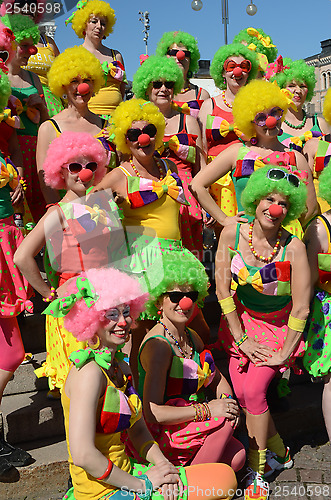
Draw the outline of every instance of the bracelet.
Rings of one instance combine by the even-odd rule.
[[[240,340],[234,342],[237,347],[241,347],[239,346],[248,339],[248,337],[246,333],[239,339]]]
[[[306,323],[306,320],[302,320],[298,318],[292,317],[294,316],[289,315],[288,324],[288,328],[301,333],[304,331]]]
[[[108,465],[106,470],[103,475],[97,478],[96,479],[100,481],[104,480],[109,475],[112,470],[113,466],[113,462],[109,459],[108,460]]]
[[[233,396],[227,393],[222,393],[220,397],[220,399],[225,399],[225,398],[229,399],[233,399]]]
[[[219,303],[221,307],[223,314],[228,314],[236,310],[236,306],[232,296],[227,297],[227,298],[219,300]]]
[[[206,416],[205,420],[210,421],[212,417],[211,412],[209,406],[207,402],[205,402],[201,404],[204,406],[204,407],[206,411]]]
[[[50,297],[44,298],[42,298],[43,301],[48,303],[53,301],[55,299],[56,293],[56,289],[53,287],[51,287],[51,292],[49,296]]]
[[[153,491],[154,488],[152,483],[146,474],[141,474],[143,475],[139,476],[139,479],[142,479],[145,483],[145,491],[144,493],[139,490],[138,497],[139,495],[140,500],[148,500],[151,498]]]
[[[148,445],[151,444],[156,444],[158,446],[160,445],[154,440],[149,440],[147,441],[140,447],[139,452],[139,456],[144,458],[143,456],[143,452]],[[146,455],[145,456],[146,458]]]

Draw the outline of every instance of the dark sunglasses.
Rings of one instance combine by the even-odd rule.
[[[98,166],[96,162],[90,162],[84,165],[81,165],[83,164],[77,162],[73,162],[65,165],[63,167],[68,169],[71,174],[76,174],[80,172],[82,171],[80,170],[86,169],[90,170],[93,172],[95,172],[97,170]]]
[[[267,173],[267,176],[270,180],[277,181],[281,180],[285,178],[286,178],[289,183],[296,187],[299,187],[300,183],[300,182],[299,178],[295,175],[290,173],[287,173],[280,169],[275,168],[271,168]]]
[[[232,60],[226,60],[224,64],[224,69],[226,72],[230,72],[234,70],[235,68],[240,67],[243,71],[247,73],[250,72],[251,68],[251,62],[248,60],[244,60],[239,64]]]
[[[153,89],[160,89],[163,85],[168,89],[173,89],[175,85],[175,82],[171,81],[156,81],[152,82]]]
[[[262,113],[264,112],[257,113],[253,121],[257,126],[265,126],[267,118],[270,116],[276,118],[276,120],[280,120],[281,119],[283,114],[283,110],[279,107],[275,107],[271,109],[269,113]]]
[[[167,51],[167,55],[174,57],[176,57],[179,51],[184,52],[186,58],[190,58],[191,54],[192,53],[188,50],[176,49],[170,49]]]
[[[197,291],[182,292],[180,291],[169,291],[171,292],[167,292],[167,294],[171,302],[177,304],[182,298],[186,297],[191,298],[192,302],[196,302],[198,300],[199,292]]]
[[[156,126],[153,124],[149,124],[142,128],[144,129],[135,128],[131,128],[127,130],[126,137],[130,142],[134,142],[138,140],[139,136],[143,134],[147,134],[151,138],[155,137],[157,130]]]

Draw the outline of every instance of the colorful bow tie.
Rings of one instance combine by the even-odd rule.
[[[125,73],[125,71],[124,67],[121,62],[116,60],[117,61],[109,62],[105,61],[101,64],[105,79],[105,83],[107,82],[107,78],[108,74],[113,78],[121,82],[123,81]]]
[[[238,137],[242,137],[243,135],[239,129],[234,124],[230,124],[227,120],[223,119],[219,127],[220,135],[225,138],[230,132],[235,132],[235,133]]]
[[[79,277],[76,281],[76,285],[79,291],[77,292],[65,297],[61,297],[51,302],[42,314],[46,314],[55,317],[65,317],[75,304],[75,303],[83,298],[86,304],[89,309],[96,301],[98,297],[92,285],[88,279]]]
[[[191,109],[186,101],[181,104],[175,103],[173,101],[172,106],[174,110],[182,112],[183,114],[187,114],[187,115],[191,114]]]
[[[312,138],[313,138],[313,133],[310,131],[306,131],[305,133],[300,136],[295,136],[290,138],[290,143],[292,143],[300,148],[302,148],[305,143]]]
[[[271,43],[271,40],[269,36],[265,37],[261,34],[254,28],[250,27],[251,28],[247,28],[247,32],[249,35],[254,37],[261,42],[263,46],[267,48],[270,48],[277,47]]]
[[[165,177],[165,178],[159,181],[154,181],[149,179],[136,177],[128,177],[128,197],[132,208],[138,208],[151,203],[159,199],[166,194],[178,202],[185,205],[189,205],[185,198],[183,187],[179,176],[175,173],[171,173],[169,169]]]
[[[162,146],[157,150],[162,157],[163,152],[168,148],[175,153],[178,158],[191,163],[195,163],[196,159],[196,149],[195,147],[197,136],[189,136],[185,133],[178,133],[173,136],[167,141],[164,142]]]
[[[6,123],[13,128],[19,129],[21,125],[21,121],[18,115],[12,117],[11,110],[7,108],[1,113],[0,114],[0,122],[4,121]]]
[[[85,364],[91,360],[95,361],[99,366],[107,370],[111,367],[112,358],[112,354],[109,349],[104,348],[102,349],[97,349],[85,348],[87,349],[82,349],[72,352],[69,357],[70,361],[78,368],[82,368]]]
[[[9,185],[13,190],[17,187],[19,180],[18,172],[12,162],[7,158],[4,159],[0,157],[1,168],[0,173],[0,188],[2,188],[6,185],[9,184]]]

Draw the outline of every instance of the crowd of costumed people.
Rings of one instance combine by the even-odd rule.
[[[231,500],[240,487],[245,499],[269,500],[269,481],[279,470],[292,468],[295,458],[278,432],[270,407],[270,388],[276,383],[286,394],[290,369],[323,383],[322,408],[327,434],[331,439],[331,169],[330,160],[331,90],[324,95],[323,116],[306,112],[316,85],[314,66],[278,54],[276,43],[261,29],[243,28],[230,44],[216,48],[209,71],[217,89],[213,96],[191,81],[198,69],[200,54],[195,35],[180,30],[164,32],[150,57],[141,55],[132,80],[133,99],[129,99],[123,54],[104,42],[116,27],[115,11],[105,0],[80,0],[66,24],[83,42],[61,52],[42,26],[45,0],[9,0],[0,5],[0,233],[0,400],[17,367],[34,357],[23,346],[19,316],[34,312],[45,325],[46,360],[35,370],[36,377],[48,377],[49,399],[61,399],[69,458],[70,479],[63,499],[122,499]],[[30,465],[35,457],[0,436],[0,482],[15,468]],[[213,250],[203,242],[205,233],[212,234]],[[212,270],[206,264],[207,249],[213,260]],[[206,299],[215,304],[210,313],[204,306]],[[210,324],[217,324],[217,331],[210,332]]]

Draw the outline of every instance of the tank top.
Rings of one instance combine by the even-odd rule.
[[[195,91],[195,99],[193,100],[185,101],[181,101],[173,100],[173,105],[174,109],[175,109],[182,112],[182,113],[189,114],[194,117],[197,118],[200,109],[202,104],[205,100],[201,99],[202,88],[199,87],[193,84],[191,84],[193,88]]]
[[[31,86],[23,88],[12,87],[12,94],[19,99],[24,107],[25,99],[34,94],[38,94],[38,89],[34,86],[33,74],[29,71],[28,71],[31,81]],[[27,116],[26,112],[24,110],[20,116],[20,117],[25,128],[23,129],[17,129],[17,134],[20,135],[37,136],[39,126],[31,121]]]
[[[194,164],[196,160],[196,141],[198,136],[194,134],[188,134],[186,126],[186,117],[185,113],[180,115],[179,131],[175,134],[170,135],[170,134],[164,136],[163,141],[163,146],[158,151],[161,155],[161,157],[171,159],[179,168],[184,169],[192,170],[192,164]]]
[[[47,35],[44,36],[42,34],[40,39],[44,45],[41,47],[37,47],[38,51],[36,54],[29,57],[28,64],[24,69],[26,69],[38,75],[42,85],[44,86],[48,86],[47,74],[51,66],[55,59],[55,55],[53,49],[49,43]]]
[[[231,111],[225,111],[219,107],[218,107],[214,98],[212,98],[212,102],[213,110],[211,115],[207,115],[206,126],[206,138],[207,142],[208,156],[214,157],[218,155],[219,153],[225,149],[231,144],[239,141],[238,137],[234,131],[230,131],[224,138],[220,132],[220,126],[224,120],[233,126],[234,121],[233,116]]]

